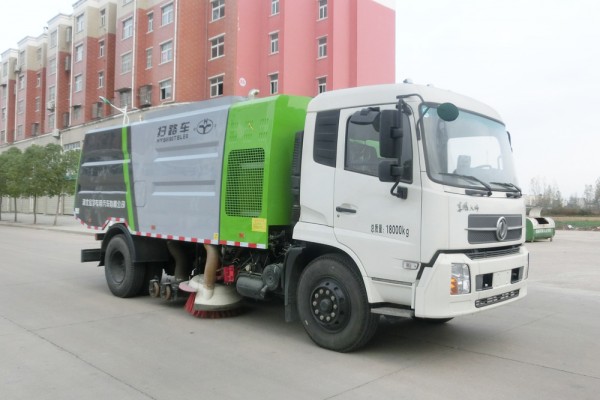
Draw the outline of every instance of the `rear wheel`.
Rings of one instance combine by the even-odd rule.
[[[300,278],[298,289],[298,311],[305,330],[316,344],[325,348],[341,352],[347,352],[355,350],[363,346],[371,339],[377,328],[378,316],[370,312],[370,308],[360,274],[356,271],[352,261],[345,257],[334,254],[319,257],[310,263],[303,272]]]
[[[123,235],[117,235],[111,238],[106,250],[105,259],[105,275],[108,287],[115,296],[124,298],[138,295],[141,292],[146,272],[145,268],[133,266],[131,259],[131,252],[127,243]]]

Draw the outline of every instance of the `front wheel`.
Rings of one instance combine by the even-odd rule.
[[[356,271],[352,262],[346,257],[335,254],[328,254],[320,257],[312,261],[303,272],[300,278],[298,288],[298,310],[300,318],[307,333],[316,344],[324,348],[341,352],[349,352],[364,346],[371,338],[377,329],[378,315],[371,313],[365,289],[360,274]]]
[[[124,298],[135,296],[140,294],[146,273],[144,268],[133,266],[131,258],[131,252],[127,243],[123,235],[117,235],[111,238],[106,250],[105,259],[105,275],[108,287],[115,296]]]

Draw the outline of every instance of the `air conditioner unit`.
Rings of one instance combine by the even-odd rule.
[[[151,96],[149,95],[147,95],[140,98],[140,107],[146,107],[151,106]]]
[[[14,72],[18,74],[19,72],[20,74],[21,70],[22,66],[18,64],[16,66],[15,64]]]
[[[48,101],[46,106],[47,110],[52,111],[54,111],[55,107],[55,102],[53,101]]]
[[[53,137],[56,138],[60,138],[60,130],[56,129],[53,129],[52,134]]]

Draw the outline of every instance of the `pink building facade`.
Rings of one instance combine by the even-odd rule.
[[[101,100],[106,98],[114,105],[131,111],[175,103],[198,101],[228,95],[245,96],[258,90],[259,96],[282,94],[314,96],[321,92],[350,87],[395,82],[395,12],[392,0],[78,0],[71,15],[60,14],[49,20],[47,29],[38,38],[27,37],[20,41],[18,49],[2,51],[2,74],[0,78],[0,146],[49,133],[58,138],[62,130],[69,130],[101,120],[118,112]]]

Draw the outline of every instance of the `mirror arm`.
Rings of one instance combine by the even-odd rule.
[[[390,190],[390,194],[393,196],[403,199],[407,199],[408,192],[408,188],[404,187],[399,187],[400,182],[399,180],[394,183],[394,184]]]

